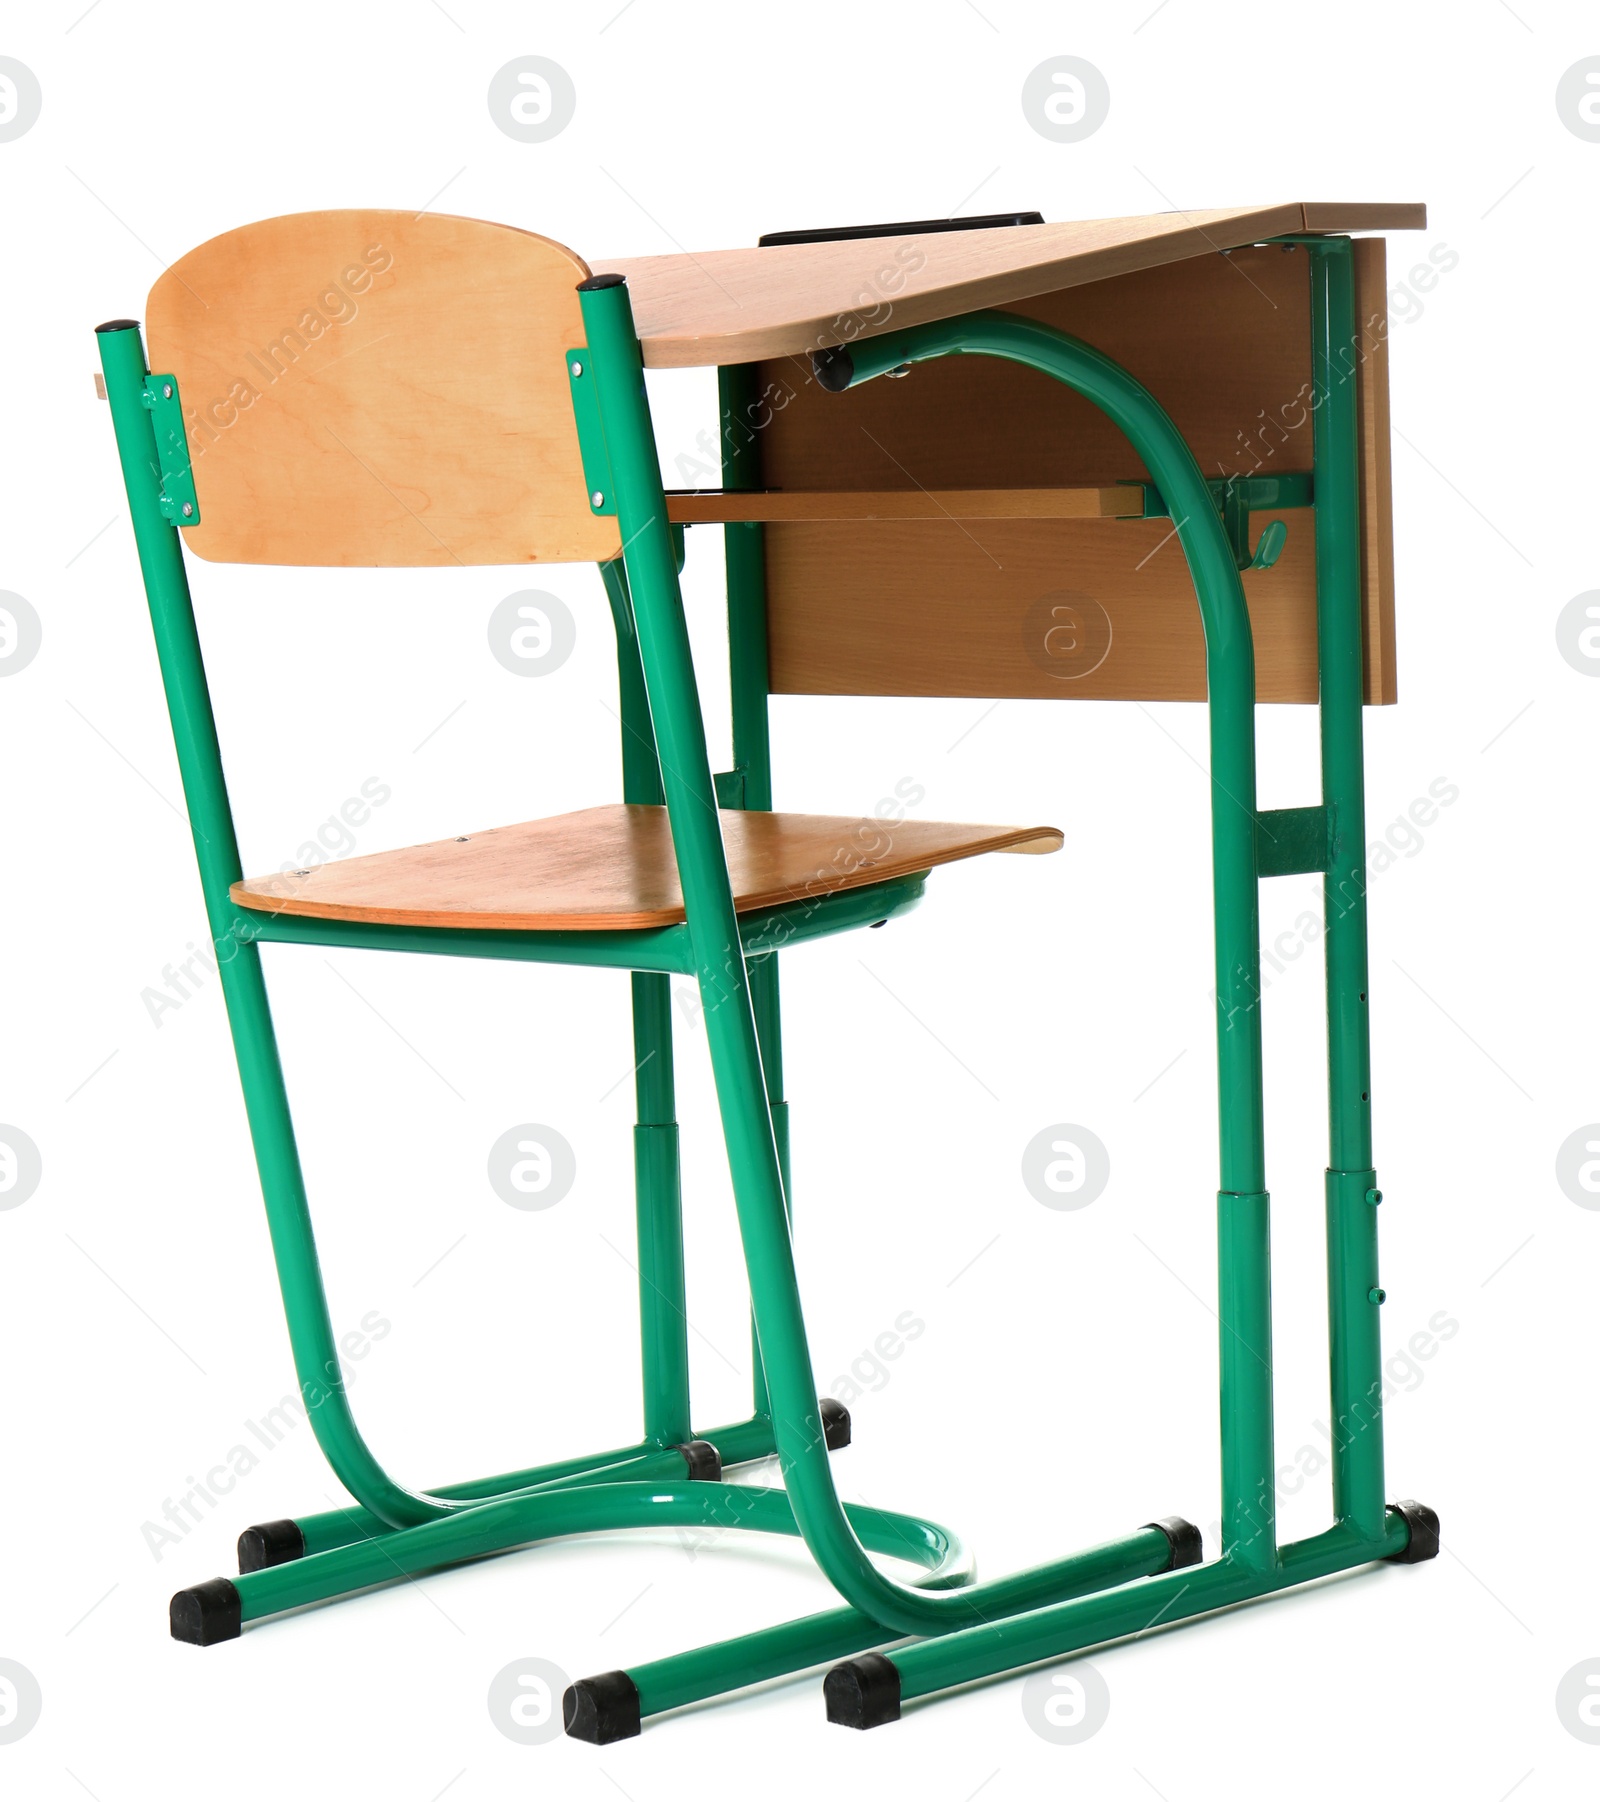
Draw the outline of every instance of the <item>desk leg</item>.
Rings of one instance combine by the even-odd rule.
[[[1374,1541],[1383,1534],[1385,1519],[1376,1189],[1371,1130],[1363,751],[1364,668],[1361,608],[1361,520],[1356,369],[1363,345],[1355,305],[1352,243],[1345,237],[1309,242],[1313,327],[1314,441],[1321,757],[1324,802],[1334,809],[1334,847],[1325,879],[1325,939],[1330,1133],[1329,1167],[1326,1179],[1327,1261],[1335,1519]]]

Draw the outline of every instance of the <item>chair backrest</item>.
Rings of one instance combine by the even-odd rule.
[[[146,320],[150,368],[178,378],[201,518],[183,537],[199,556],[216,561],[297,565],[410,566],[607,560],[621,548],[616,519],[590,511],[564,353],[586,343],[576,284],[591,272],[560,243],[510,227],[443,215],[362,209],[274,217],[215,237],[173,264],[151,290]]]

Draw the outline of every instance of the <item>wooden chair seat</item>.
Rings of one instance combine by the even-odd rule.
[[[234,883],[230,893],[243,908],[324,918],[430,927],[547,930],[635,929],[671,925],[686,919],[666,810],[658,806],[616,804]],[[1025,828],[725,810],[719,814],[737,909],[747,912],[875,883],[991,851],[1046,853],[1061,848],[1063,834],[1051,827]]]

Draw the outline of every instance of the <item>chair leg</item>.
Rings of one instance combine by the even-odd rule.
[[[766,953],[747,958],[747,967],[772,1129],[786,1209],[792,1228],[793,1208],[789,1107],[783,1096],[783,1075],[778,954]],[[758,1418],[770,1416],[770,1396],[753,1309],[750,1334],[753,1375],[753,1411]],[[838,1426],[827,1440],[831,1450],[849,1442],[849,1421],[846,1413],[842,1440],[837,1440]],[[843,1412],[841,1403],[833,1406]]]
[[[669,977],[636,972],[632,977],[637,1123],[634,1133],[639,1299],[645,1441],[657,1445],[677,1445],[691,1439],[686,1305],[678,1131],[676,1123]]]
[[[296,1367],[308,1415],[324,1454],[358,1505],[296,1523],[303,1550],[350,1542],[345,1535],[383,1534],[469,1510],[487,1495],[576,1478],[599,1467],[639,1465],[638,1475],[720,1475],[721,1449],[693,1438],[689,1424],[682,1257],[674,1125],[649,1125],[640,1158],[649,1187],[640,1191],[641,1304],[646,1322],[645,1356],[647,1421],[660,1435],[637,1447],[438,1492],[410,1492],[392,1480],[369,1451],[354,1421],[336,1349],[257,945],[245,944],[220,963]],[[240,1557],[284,1561],[293,1558],[294,1535],[281,1523],[267,1523],[267,1528],[246,1530]],[[745,1456],[765,1456],[769,1436],[761,1430],[739,1450]],[[671,1113],[670,1039],[666,1041],[664,1082],[666,1113]],[[649,1032],[652,1009],[664,1015],[666,1003],[658,995],[643,1010]],[[660,1104],[663,1080],[651,1077],[651,1103]],[[665,977],[635,976],[635,983],[667,985]]]
[[[514,1495],[614,1481],[702,1479],[697,1472],[713,1467],[719,1479],[724,1468],[770,1456],[770,1434],[750,1431],[760,1423],[740,1423],[716,1430],[716,1438],[690,1439],[685,1446],[660,1447],[644,1444],[494,1477],[432,1488],[425,1493],[453,1502],[474,1503],[508,1499]],[[397,1531],[358,1505],[254,1525],[242,1531],[238,1543],[239,1570],[246,1573]],[[724,1462],[719,1445],[728,1445],[732,1455]]]
[[[776,1449],[770,1423],[760,1415],[696,1436],[690,1426],[680,1191],[671,1061],[670,997],[667,977],[643,973],[633,976],[639,1124],[635,1129],[641,1324],[646,1439],[638,1445],[414,1494],[393,1483],[367,1449],[352,1416],[336,1352],[257,946],[247,943],[222,962],[224,980],[296,1364],[315,1433],[336,1474],[357,1499],[355,1506],[249,1527],[239,1536],[240,1571],[249,1574],[361,1543],[523,1492],[646,1479],[715,1481],[724,1467],[769,1457]],[[839,1442],[840,1424],[833,1422],[829,1442]]]
[[[398,1530],[522,1492],[634,1480],[716,1480],[723,1467],[770,1457],[776,1448],[769,1421],[760,1415],[696,1436],[690,1426],[680,1191],[673,1093],[669,979],[648,973],[633,976],[639,1125],[635,1129],[641,1331],[646,1439],[639,1445],[413,1494],[392,1483],[359,1438],[338,1366],[257,947],[246,944],[224,965],[246,1099],[257,1146],[297,1368],[328,1369],[333,1379],[305,1393],[318,1438],[340,1480],[359,1498],[355,1506],[249,1527],[239,1536],[239,1571],[247,1574],[390,1535]],[[848,1417],[829,1421],[829,1444],[848,1443]]]
[[[727,1464],[768,1456],[774,1448],[770,1427],[760,1418],[718,1429],[715,1440],[695,1439],[689,1423],[681,1229],[665,976],[636,975],[636,1036],[654,1056],[641,1053],[639,1134],[641,1310],[644,1334],[647,1439],[641,1445],[428,1492],[410,1492],[392,1480],[366,1447],[351,1412],[333,1333],[257,945],[235,943],[220,965],[301,1393],[317,1438],[337,1477],[357,1500],[353,1507],[245,1529],[240,1545],[241,1569],[259,1570],[459,1513],[489,1498],[554,1483],[653,1477],[705,1479]]]
[[[641,1527],[691,1527],[711,1532],[758,1531],[794,1536],[799,1530],[789,1499],[782,1489],[687,1482],[663,1478],[558,1487],[486,1501],[441,1518],[225,1578],[215,1578],[178,1592],[171,1602],[172,1637],[202,1646],[237,1637],[243,1626],[292,1609],[326,1601],[429,1571],[566,1535]],[[965,1552],[951,1534],[934,1524],[896,1512],[851,1505],[852,1527],[875,1552],[909,1559],[946,1580],[959,1581],[971,1573]]]
[[[327,1302],[284,1080],[257,945],[229,940],[219,955],[219,969],[261,1181],[270,1234],[301,1395],[317,1439],[336,1475],[363,1508],[390,1527],[410,1526],[448,1514],[459,1504],[409,1491],[388,1476],[365,1443],[352,1416]]]

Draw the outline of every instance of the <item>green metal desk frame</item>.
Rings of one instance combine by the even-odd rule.
[[[604,458],[625,552],[601,569],[617,630],[625,800],[666,805],[686,903],[683,925],[639,932],[438,931],[277,917],[237,908],[228,891],[242,873],[178,532],[198,515],[167,379],[150,376],[134,321],[100,327],[102,361],[300,1386],[318,1441],[355,1505],[248,1529],[240,1538],[240,1573],[179,1591],[170,1606],[173,1636],[204,1645],[237,1636],[243,1624],[414,1574],[565,1534],[680,1524],[800,1535],[844,1602],[827,1612],[572,1684],[563,1701],[567,1733],[600,1743],[636,1734],[644,1717],[836,1659],[823,1685],[829,1719],[863,1728],[897,1717],[904,1701],[1149,1630],[1376,1560],[1415,1562],[1438,1553],[1438,1520],[1423,1504],[1384,1500],[1375,1180],[1370,1123],[1354,290],[1348,238],[1295,238],[1311,259],[1322,802],[1264,815],[1256,807],[1253,650],[1237,541],[1181,435],[1149,391],[1092,347],[1010,313],[978,312],[818,353],[818,377],[835,389],[945,354],[997,355],[1036,367],[1083,394],[1121,427],[1174,519],[1205,624],[1209,696],[1220,1126],[1218,1241],[1223,1511],[1221,1556],[1203,1565],[1198,1531],[1173,1518],[1026,1571],[981,1583],[956,1536],[914,1516],[840,1503],[827,1454],[848,1439],[848,1415],[818,1398],[790,1241],[788,1108],[783,1093],[777,952],[807,939],[876,922],[917,904],[922,876],[737,916],[717,823],[720,804],[771,809],[762,526],[725,526],[735,771],[712,774],[678,583],[682,538],[669,524],[628,292],[622,277],[593,277],[579,288],[595,389],[578,407],[587,458]],[[259,958],[262,940],[628,968],[638,1069],[635,1139],[644,1432],[638,1444],[427,1491],[407,1490],[382,1470],[354,1423],[337,1354]],[[1284,1546],[1275,1529],[1268,1198],[1264,1165],[1258,897],[1261,876],[1320,867],[1325,879],[1330,1152],[1326,1188],[1334,1527]],[[669,973],[698,978],[751,1292],[756,1372],[750,1418],[697,1431],[691,1426]],[[777,1454],[783,1489],[718,1483],[724,1468]],[[750,438],[723,431],[726,485],[755,486]],[[725,426],[754,395],[751,367],[719,372]],[[885,1574],[871,1554],[907,1561],[922,1573],[910,1584]]]

